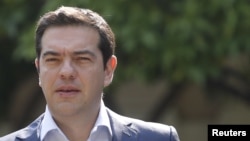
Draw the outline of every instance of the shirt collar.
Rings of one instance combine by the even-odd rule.
[[[102,99],[100,106],[100,110],[95,124],[94,127],[93,127],[91,132],[92,132],[99,127],[106,127],[108,129],[109,135],[113,136],[112,135],[112,132],[109,118],[107,112],[106,108]]]
[[[55,130],[59,131],[60,134],[61,132],[62,137],[63,135],[66,140],[67,138],[60,129],[57,125],[52,117],[52,116],[49,109],[47,105],[46,104],[46,108],[43,120],[41,124],[41,140],[43,141],[48,132],[53,131],[51,130]]]
[[[42,119],[40,134],[41,140],[45,140],[44,139],[47,133],[53,130],[57,130],[58,131],[67,139],[67,138],[56,124],[51,114],[47,105],[46,104],[46,108],[43,120]],[[110,136],[112,136],[112,132],[109,118],[103,100],[101,100],[100,109],[97,119],[94,126],[91,131],[91,133],[96,131],[98,127],[106,127],[108,130]]]

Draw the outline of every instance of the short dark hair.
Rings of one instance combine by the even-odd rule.
[[[70,7],[62,6],[57,9],[44,14],[39,20],[37,24],[36,33],[35,37],[36,41],[35,46],[36,44],[36,50],[37,58],[40,59],[41,51],[42,47],[41,42],[42,37],[46,29],[52,26],[60,26],[75,25],[79,25],[88,26],[93,28],[97,30],[100,36],[100,40],[98,46],[101,51],[103,57],[104,69],[105,67],[107,62],[110,57],[114,54],[115,48],[115,38],[114,34],[112,30],[105,20],[97,13],[89,9],[85,9],[76,7]]]

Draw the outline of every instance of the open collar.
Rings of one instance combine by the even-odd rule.
[[[113,134],[112,141],[137,141],[138,139],[137,129],[133,128],[133,123],[124,120],[124,117],[121,116],[108,109],[107,108],[107,112],[110,119],[111,129]],[[43,120],[44,114],[39,117],[26,128],[25,131],[18,135],[17,137],[19,140],[32,141],[39,141],[39,133],[38,135],[40,129],[39,129],[41,125],[41,121]]]

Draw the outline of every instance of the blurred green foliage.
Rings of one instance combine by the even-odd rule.
[[[4,101],[14,84],[19,77],[20,73],[28,73],[35,70],[32,67],[35,56],[34,43],[34,33],[36,22],[41,15],[50,10],[53,10],[62,5],[76,6],[89,8],[101,14],[108,22],[116,34],[117,42],[116,53],[118,57],[118,68],[115,78],[115,83],[133,78],[151,81],[158,79],[165,79],[172,83],[177,83],[186,80],[190,81],[203,82],[209,77],[217,77],[221,72],[223,65],[228,58],[233,59],[237,59],[243,54],[249,57],[250,49],[250,11],[250,1],[246,0],[176,0],[172,1],[162,0],[139,0],[135,1],[121,0],[108,0],[104,1],[90,0],[65,0],[49,1],[39,0],[35,1],[29,0],[2,0],[0,3],[0,39],[1,43],[0,62],[0,81],[1,99],[0,104]],[[20,68],[27,65],[28,69]]]

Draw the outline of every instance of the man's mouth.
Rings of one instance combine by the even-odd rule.
[[[79,93],[81,91],[75,87],[71,86],[62,86],[60,87],[56,90],[56,94],[57,92],[60,96],[65,97],[71,97]]]
[[[63,92],[67,93],[74,92],[79,92],[79,90],[69,89],[64,89],[62,90],[58,90],[55,92]]]

